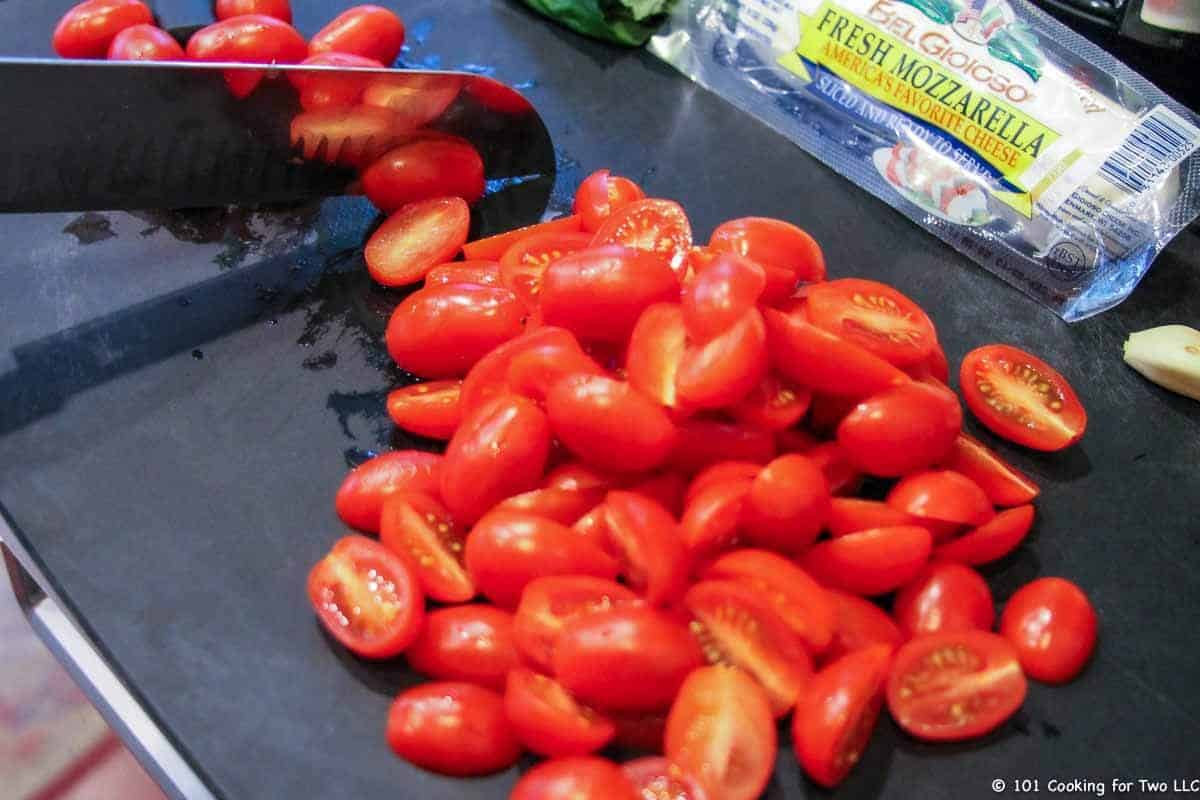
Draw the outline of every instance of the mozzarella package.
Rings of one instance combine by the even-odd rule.
[[[679,0],[667,22],[650,43],[651,51],[697,82],[765,122],[853,182],[864,187],[978,263],[1073,321],[1098,313],[1125,299],[1169,241],[1200,214],[1200,119],[1110,55],[1023,0],[779,0]]]

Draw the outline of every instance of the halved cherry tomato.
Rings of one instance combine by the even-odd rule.
[[[681,406],[676,386],[676,379],[681,361],[687,345],[687,337],[680,305],[673,303],[657,303],[645,309],[639,317],[631,333],[625,364],[627,379],[635,388],[666,407],[677,408]]]
[[[113,39],[107,53],[107,60],[150,61],[181,61],[187,59],[184,51],[177,41],[167,32],[151,24],[139,24],[121,30]]]
[[[325,557],[314,566],[308,576],[307,591],[310,602],[321,624],[338,642],[359,656],[370,659],[390,658],[404,651],[419,635],[424,617],[424,600],[416,579],[406,563],[379,543],[362,536],[352,535],[340,539]]]
[[[606,490],[617,486],[622,481],[618,475],[604,471],[578,461],[570,461],[556,467],[546,475],[543,485],[548,488],[553,488],[573,490],[582,490],[595,489]]]
[[[468,682],[500,691],[504,690],[506,676],[520,664],[513,636],[513,614],[485,603],[443,607],[427,614],[421,633],[405,652],[405,658],[414,670],[436,680]]]
[[[186,54],[189,60],[275,64],[292,64],[301,62],[308,54],[308,46],[303,37],[289,24],[274,17],[254,14],[240,16],[216,22],[195,32],[187,43]],[[262,71],[227,70],[226,80],[236,97],[248,96],[262,79]]]
[[[928,565],[922,573],[898,591],[893,606],[893,615],[901,631],[908,636],[977,629],[990,631],[995,620],[995,611],[991,592],[983,578],[969,567],[953,562],[935,562]]]
[[[420,436],[446,440],[450,438],[461,422],[462,414],[460,400],[462,382],[457,380],[447,380],[414,384],[394,390],[387,396],[387,411],[393,422],[402,429]]]
[[[887,496],[887,505],[921,519],[953,523],[957,525],[982,525],[994,516],[993,508],[982,490],[968,478],[952,471],[926,471],[907,476],[894,486]]]
[[[367,532],[379,533],[383,504],[389,496],[402,491],[413,491],[431,494],[438,492],[442,455],[416,450],[404,450],[385,453],[372,458],[352,470],[344,479],[337,492],[335,502],[336,513],[347,525]]]
[[[820,443],[804,453],[822,470],[832,495],[837,496],[852,493],[857,490],[861,482],[862,475],[849,460],[837,441]]]
[[[826,273],[825,260],[820,247],[808,233],[789,223],[776,219],[760,217],[747,217],[727,221],[715,229],[708,245],[717,250],[734,253],[760,263],[765,267],[771,266],[784,268],[794,274],[796,280],[807,283],[823,281]]]
[[[692,501],[707,487],[714,484],[740,480],[752,481],[762,468],[762,464],[746,461],[723,461],[710,465],[696,475],[688,486],[684,499],[685,505],[691,505]]]
[[[389,709],[386,734],[389,746],[397,755],[425,769],[451,776],[474,776],[497,772],[513,765],[521,755],[521,748],[506,717],[502,696],[493,690],[462,682],[430,682],[401,691]]]
[[[577,214],[507,231],[493,236],[467,243],[462,250],[466,259],[485,259],[498,261],[513,244],[531,235],[545,233],[572,233],[581,231],[581,218]]]
[[[676,522],[669,512],[656,502],[633,491],[610,491],[605,500],[605,526],[611,551],[617,553],[626,583],[643,594],[648,603],[664,605],[676,599],[682,592],[687,576],[686,556]]]
[[[373,5],[360,5],[348,9],[340,14],[314,35],[308,46],[309,54],[313,55],[325,52],[348,53],[374,59],[389,67],[399,54],[405,38],[405,28],[399,17],[388,9]]]
[[[616,729],[612,722],[591,709],[578,703],[562,685],[553,679],[524,668],[514,668],[508,673],[504,699],[507,715],[517,737],[526,748],[540,755],[548,757],[582,756],[596,751],[607,745],[615,737]]]
[[[537,765],[523,775],[509,796],[509,800],[641,800],[640,796],[634,793],[632,785],[618,766],[612,762],[598,757],[569,757],[547,760]]]
[[[574,197],[573,212],[581,217],[584,231],[595,233],[614,212],[633,202],[644,199],[645,193],[637,184],[627,178],[611,175],[609,170],[603,169],[592,173],[579,186]]]
[[[1087,422],[1087,415],[1074,390],[1064,377],[1042,360],[1015,347],[996,344],[974,349],[963,359],[960,369],[960,387],[967,405],[975,416],[995,434],[1035,450],[1056,451],[1071,445],[1083,436]]]
[[[748,587],[768,601],[781,618],[801,639],[810,652],[819,653],[829,645],[835,625],[835,610],[827,591],[792,561],[774,553],[765,550],[743,549],[725,554],[712,563],[704,572],[705,579],[732,580]]]
[[[654,303],[678,297],[679,285],[674,274],[657,258],[645,252],[617,245],[609,245],[569,253],[548,266],[542,277],[541,306],[545,323],[559,325],[573,332],[582,340],[623,343],[628,338],[641,313]]]
[[[471,203],[482,197],[484,190],[483,162],[475,148],[466,141],[447,137],[414,140],[387,151],[364,171],[361,178],[363,189],[369,200],[384,213],[392,213],[406,204],[438,198],[457,197]],[[466,238],[464,229],[462,239],[454,243],[453,252],[433,263],[440,263],[458,252]]]
[[[709,796],[699,781],[664,757],[656,756],[649,756],[626,762],[622,766],[622,770],[632,783],[639,798],[654,800],[708,800]]]
[[[895,477],[930,467],[944,457],[952,446],[961,429],[962,414],[957,400],[951,391],[914,382],[886,390],[861,402],[837,426],[837,440],[849,459],[862,471],[878,476]]]
[[[668,717],[665,741],[665,757],[702,782],[711,797],[723,800],[755,800],[763,792],[774,768],[778,747],[776,725],[765,693],[753,679],[736,667],[712,666],[694,671],[683,685]]]
[[[765,328],[761,313],[751,306],[737,322],[703,344],[687,347],[681,359],[676,377],[677,394],[683,404],[694,407],[715,409],[740,402],[758,385],[767,371],[768,359]]]
[[[685,475],[693,475],[706,467],[719,461],[734,460],[766,463],[775,455],[775,442],[771,432],[717,419],[694,418],[681,421],[678,425],[678,437],[669,461],[671,466]]]
[[[841,782],[858,763],[874,729],[884,700],[884,686],[892,649],[886,645],[875,645],[846,655],[832,662],[816,674],[801,697],[792,721],[792,736],[796,757],[807,775],[823,787],[832,788]]]
[[[460,197],[441,197],[412,203],[404,206],[391,215],[370,237],[364,249],[364,256],[373,279],[386,286],[403,286],[420,280],[434,266],[444,262],[458,253],[466,239],[470,215],[465,201]]]
[[[892,716],[900,727],[917,738],[934,741],[951,741],[975,738],[992,731],[1010,717],[1022,704],[1028,688],[1020,666],[1017,652],[1007,640],[989,632],[974,630],[919,636],[900,648],[894,657],[887,685],[887,703]]]
[[[1040,494],[1039,487],[1030,479],[982,443],[965,433],[960,433],[948,455],[941,463],[945,468],[962,474],[974,481],[985,493],[993,504],[1002,507],[1017,506],[1029,503]]]
[[[643,602],[630,590],[610,580],[582,575],[538,577],[527,584],[521,596],[514,623],[514,633],[517,646],[523,656],[536,666],[547,670],[551,669],[553,648],[568,622],[578,616],[622,607],[639,605]]]
[[[679,528],[684,546],[693,561],[721,552],[735,543],[751,484],[751,479],[732,478],[728,480],[710,480],[687,501]]]
[[[536,350],[541,354],[538,359],[551,363],[581,364],[587,358],[575,337],[567,330],[552,326],[544,326],[527,332],[496,347],[486,354],[471,368],[463,382],[461,402],[465,413],[476,407],[491,396],[507,391],[515,391],[509,382],[510,369],[515,359],[524,352]]]
[[[892,591],[914,579],[928,560],[932,547],[932,537],[926,528],[914,526],[894,526],[851,533],[836,539],[820,542],[810,549],[801,560],[801,566],[824,585],[862,595],[878,595]]]
[[[643,714],[618,714],[610,716],[616,726],[617,732],[613,742],[618,746],[632,750],[650,753],[661,753],[663,749],[667,715],[666,710]]]
[[[425,275],[425,286],[464,283],[489,286],[500,285],[499,263],[494,261],[472,260],[448,262],[434,267]]]
[[[521,332],[521,307],[514,294],[503,288],[461,284],[429,286],[412,293],[397,306],[391,317],[385,334],[387,349],[397,364],[413,374],[430,379],[462,377],[483,355]]]
[[[576,374],[562,379],[551,388],[546,397],[546,410],[555,434],[564,446],[585,462],[616,471],[647,470],[660,465],[670,454],[675,442],[676,429],[663,409],[625,383],[597,375]]]
[[[738,421],[745,425],[778,432],[790,428],[802,419],[809,408],[812,396],[808,389],[800,387],[769,373],[745,398],[731,407],[728,412]]]
[[[759,592],[740,582],[725,580],[704,580],[690,587],[685,597],[685,606],[695,619],[691,626],[710,663],[732,664],[745,670],[764,688],[775,717],[781,717],[790,711],[812,674],[811,660],[800,638],[778,613],[773,602]]]
[[[1021,588],[1009,600],[1001,617],[1000,632],[1015,648],[1024,672],[1037,680],[1054,684],[1069,682],[1081,672],[1094,651],[1097,635],[1097,615],[1086,595],[1073,582],[1060,578],[1050,577],[1035,580]]]
[[[417,129],[439,118],[459,95],[464,81],[460,76],[450,75],[392,73],[385,75],[373,76],[363,91],[362,98],[364,104],[388,109],[396,113],[400,126],[404,129]]]
[[[792,553],[800,552],[814,541],[825,525],[830,510],[830,493],[828,484],[820,467],[804,454],[787,454],[777,458],[762,468],[753,480],[742,517],[741,528],[748,540],[757,546]]]
[[[684,494],[687,488],[685,479],[673,472],[665,472],[649,477],[629,487],[629,491],[655,502],[670,514],[673,518],[679,516],[682,512]]]
[[[836,497],[832,499],[828,521],[828,528],[832,537],[837,538],[851,533],[874,528],[921,524],[919,520],[882,502],[855,498]]]
[[[673,201],[653,198],[635,201],[613,211],[594,236],[593,246],[619,245],[654,254],[656,258],[670,267],[679,278],[683,276],[688,252],[692,245],[692,233],[690,223],[682,207]]]
[[[388,150],[411,136],[396,113],[386,108],[360,105],[348,108],[326,107],[303,112],[293,118],[290,128],[290,142],[304,159],[355,167],[365,167]]]
[[[551,388],[560,381],[573,375],[607,376],[605,369],[577,345],[571,337],[572,346],[563,346],[557,342],[534,343],[523,348],[513,356],[508,368],[507,382],[513,391],[540,402],[544,402]]]
[[[465,536],[451,517],[449,511],[431,495],[415,491],[401,491],[390,495],[384,503],[379,526],[381,543],[408,562],[426,594],[432,599],[442,602],[465,602],[475,596],[476,590],[463,564]]]
[[[700,342],[705,342],[720,334],[740,320],[758,301],[766,286],[766,277],[762,267],[753,261],[728,253],[718,255],[698,272],[683,288],[681,295],[683,318],[689,336]]]
[[[773,365],[776,371],[799,384],[824,393],[860,398],[880,392],[899,384],[910,382],[910,378],[896,367],[866,350],[793,316],[788,316],[772,309],[766,309],[764,313]]]
[[[803,429],[795,427],[780,431],[776,435],[777,448],[780,453],[809,453],[822,444],[815,436]],[[827,463],[822,461],[822,471],[826,473],[827,481],[829,477]],[[830,443],[836,446],[836,442]]]
[[[937,343],[933,323],[919,306],[893,287],[873,281],[858,279],[840,279],[812,286],[808,293],[807,316],[813,324],[862,347],[897,366],[906,366],[925,360]]]
[[[621,712],[649,712],[669,707],[688,673],[704,664],[703,654],[685,625],[663,612],[647,607],[627,607],[576,616],[569,620],[554,646],[552,661],[556,677],[577,698],[600,709]]]
[[[905,639],[889,615],[873,603],[860,597],[835,590],[826,590],[834,608],[835,624],[832,640],[824,655],[828,663],[846,654],[875,645],[886,645],[890,648],[897,648]]]
[[[251,14],[259,14],[274,17],[290,24],[292,20],[292,14],[289,0],[215,0],[214,7],[214,15],[217,20],[223,20],[233,17]]]
[[[526,398],[510,394],[503,394],[489,400],[467,414],[448,446],[440,473],[440,495],[456,519],[464,524],[471,524],[503,499],[536,487],[543,474],[550,447],[550,429],[546,416],[538,406]]]
[[[939,559],[977,565],[1000,559],[1014,550],[1026,536],[1034,521],[1034,507],[1030,504],[1001,511],[986,523],[959,537],[938,546],[933,553]]]
[[[540,303],[542,280],[548,265],[567,254],[588,248],[592,237],[586,233],[551,233],[532,234],[517,241],[505,251],[500,260],[501,283],[517,294],[530,308]]]
[[[949,365],[947,357],[941,345],[935,338],[934,345],[929,354],[922,360],[903,368],[915,380],[927,381],[932,379],[943,385],[949,385]]]
[[[287,78],[299,92],[300,106],[306,110],[329,108],[348,108],[358,103],[373,76],[366,74],[356,74],[344,72],[331,73],[319,70],[306,71],[288,71]],[[329,52],[307,57],[299,63],[303,66],[325,66],[381,69],[384,65],[375,60],[349,54]]]
[[[857,398],[821,393],[813,393],[810,411],[806,422],[808,429],[819,435],[831,437],[835,435],[837,427],[856,406],[861,398]]]
[[[543,487],[509,497],[496,506],[497,510],[519,511],[547,518],[567,526],[572,525],[604,499],[604,491],[596,489],[580,490],[572,490]]]
[[[125,29],[138,25],[154,25],[152,9],[139,0],[85,0],[67,11],[57,24],[52,37],[53,50],[62,58],[84,59],[105,57],[115,36]]]
[[[465,80],[464,87],[466,92],[485,108],[504,114],[514,115],[526,113],[532,110],[532,104],[517,91],[496,80],[480,76],[474,76]]]

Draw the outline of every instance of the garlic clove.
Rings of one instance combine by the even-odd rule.
[[[1124,361],[1148,379],[1165,388],[1193,399],[1200,400],[1200,332],[1187,326],[1178,324],[1157,327],[1130,334],[1124,345]]]

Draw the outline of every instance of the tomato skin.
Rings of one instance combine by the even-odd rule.
[[[552,488],[579,491],[593,489],[605,491],[621,484],[622,480],[620,476],[596,468],[578,461],[569,461],[554,468],[546,475],[543,485],[547,488]]]
[[[835,590],[827,590],[827,596],[831,601],[834,608],[835,624],[831,642],[824,655],[827,663],[842,657],[846,654],[877,645],[886,645],[890,649],[898,648],[904,642],[904,636],[889,615],[873,603],[860,597]]]
[[[614,212],[634,202],[645,198],[645,193],[637,184],[627,178],[611,175],[609,170],[603,169],[594,172],[582,181],[576,192],[573,203],[573,213],[580,216],[584,232],[595,233]]]
[[[410,433],[435,439],[448,440],[461,422],[462,412],[460,401],[462,381],[447,380],[414,384],[393,390],[387,397],[387,408],[389,416],[397,426]]]
[[[1027,675],[1045,683],[1058,684],[1069,682],[1083,670],[1095,649],[1098,625],[1096,612],[1085,594],[1073,583],[1061,578],[1049,577],[1035,580],[1018,590],[1009,600],[1002,614],[1000,632],[1016,649],[1022,668]]]
[[[314,55],[325,52],[347,53],[370,58],[390,66],[399,54],[405,38],[405,28],[399,17],[388,9],[373,5],[361,5],[345,10],[314,35],[308,46],[309,55]]]
[[[801,428],[788,428],[777,433],[776,438],[777,448],[780,453],[809,453],[821,445],[820,441],[810,433]],[[822,462],[822,470],[826,475],[828,481],[828,472],[825,468],[827,464]],[[836,448],[836,441],[832,443]]]
[[[568,622],[554,647],[552,662],[557,679],[579,699],[602,710],[618,712],[651,712],[669,707],[688,674],[705,663],[700,648],[684,625],[666,614],[647,607],[625,607],[576,617]]]
[[[758,463],[746,461],[721,461],[707,467],[696,475],[688,486],[684,499],[685,505],[690,505],[697,496],[707,487],[714,484],[741,480],[752,481],[757,476],[763,465]]]
[[[631,333],[625,364],[627,379],[637,389],[667,408],[680,408],[683,404],[678,394],[676,380],[682,358],[687,347],[687,337],[681,307],[675,303],[656,303],[646,308],[639,317]]]
[[[233,17],[251,14],[257,14],[274,17],[288,24],[292,24],[292,14],[289,0],[215,0],[214,7],[214,15],[217,20],[223,20]]]
[[[471,683],[499,691],[503,691],[507,674],[521,663],[512,638],[513,614],[483,603],[445,607],[428,613],[421,633],[405,652],[405,658],[414,670],[436,680]]]
[[[394,657],[408,648],[420,632],[424,617],[424,600],[414,576],[406,563],[377,542],[358,534],[341,538],[325,557],[314,566],[308,576],[307,593],[314,611],[325,630],[341,644],[362,658],[381,659]],[[365,607],[368,603],[378,604],[381,608]]]
[[[448,510],[431,495],[414,491],[400,491],[389,496],[383,505],[379,528],[381,543],[406,561],[412,569],[423,590],[431,599],[449,603],[462,603],[474,597],[476,590],[462,563],[464,535],[452,519]]]
[[[357,466],[345,477],[336,494],[335,507],[337,515],[349,526],[370,533],[379,533],[381,513],[386,499],[397,492],[413,491],[431,494],[438,492],[442,455],[416,450],[404,450],[380,454]]]
[[[933,633],[969,630],[991,630],[995,619],[995,611],[991,592],[983,578],[971,568],[952,562],[933,562],[916,578],[898,591],[893,606],[893,615],[901,631],[909,637]]]
[[[499,345],[517,336],[521,331],[522,310],[515,296],[506,289],[473,285],[436,285],[415,291],[398,305],[389,322],[385,336],[388,352],[398,365],[416,375],[430,379],[445,379],[461,377],[483,356]]]
[[[488,774],[511,767],[521,755],[521,748],[506,718],[501,696],[495,691],[464,682],[430,682],[401,691],[389,709],[386,731],[387,743],[397,755],[425,769],[447,775],[463,777]]]
[[[809,408],[812,396],[809,390],[796,386],[769,373],[748,395],[728,410],[732,418],[745,425],[779,433],[790,428],[801,420]]]
[[[956,525],[981,525],[994,517],[994,511],[986,496],[980,488],[966,477],[948,470],[934,470],[911,474],[896,484],[889,493],[886,502],[891,507],[924,520],[952,523]]]
[[[611,550],[619,553],[626,582],[637,591],[652,605],[664,605],[681,597],[687,577],[687,559],[677,524],[669,512],[656,502],[633,491],[610,491],[605,500],[605,525]]]
[[[425,277],[425,286],[464,283],[491,286],[500,285],[499,264],[495,261],[473,260],[447,262],[431,268]]]
[[[197,61],[215,61],[295,64],[307,57],[307,45],[303,37],[289,24],[274,17],[262,15],[244,15],[214,23],[197,31],[188,41],[186,52],[189,59]]]
[[[676,386],[679,398],[685,405],[698,408],[715,409],[740,402],[759,384],[766,373],[768,364],[765,328],[760,311],[751,306],[737,322],[702,345],[688,346],[681,359],[676,377]]]
[[[681,277],[686,269],[687,256],[692,244],[692,233],[690,223],[682,207],[673,201],[651,198],[632,202],[612,212],[608,218],[594,235],[593,246],[620,245],[649,254],[653,258],[670,267],[674,274]]]
[[[1029,503],[1039,495],[1040,489],[1033,481],[980,442],[964,432],[959,435],[953,447],[942,463],[945,468],[962,474],[974,481],[985,493],[992,504],[1001,507],[1019,506]]]
[[[371,202],[383,212],[390,213],[409,203],[443,197],[460,197],[468,203],[477,201],[484,194],[484,165],[479,153],[466,140],[446,139],[418,139],[389,150],[364,171],[361,178],[364,191]],[[455,251],[466,241],[464,236]]]
[[[583,516],[603,500],[604,492],[596,489],[580,490],[571,490],[543,487],[509,497],[496,506],[496,510],[505,510],[518,511],[546,518],[567,526],[573,525]]]
[[[678,436],[669,460],[670,466],[685,475],[692,475],[717,462],[731,460],[765,463],[775,455],[775,439],[769,432],[715,419],[693,418],[678,423]]]
[[[623,342],[628,338],[641,313],[656,302],[672,300],[678,296],[679,285],[674,273],[653,254],[617,245],[607,245],[570,253],[549,265],[542,279],[542,310],[546,324],[560,326],[570,330],[582,340],[606,342]]]
[[[932,547],[932,537],[926,528],[914,526],[895,526],[851,533],[836,539],[820,542],[811,548],[801,560],[801,566],[824,585],[861,595],[877,595],[887,593],[913,580],[928,560]]]
[[[632,783],[639,797],[660,800],[708,800],[709,795],[697,780],[664,757],[656,756],[648,756],[625,762],[621,767],[626,776]]]
[[[108,60],[149,61],[181,61],[187,59],[184,50],[169,33],[151,24],[139,24],[121,30],[113,39],[106,56]]]
[[[508,672],[505,693],[505,710],[517,737],[526,748],[539,755],[550,757],[582,756],[596,751],[607,745],[615,737],[616,727],[611,721],[576,702],[561,684],[553,679],[524,668],[515,668]]]
[[[921,362],[929,356],[937,342],[933,324],[923,310],[914,302],[891,286],[873,281],[860,279],[840,279],[812,286],[808,293],[807,316],[814,325],[864,348],[893,364],[902,367]]]
[[[899,369],[862,348],[826,332],[795,316],[789,316],[772,309],[765,309],[764,314],[773,366],[777,372],[801,385],[823,393],[861,398],[910,381],[909,377]]]
[[[364,249],[364,256],[372,278],[384,286],[403,286],[420,280],[434,266],[444,262],[458,253],[466,239],[469,222],[469,209],[462,197],[440,197],[413,202],[398,209],[371,235]]]
[[[616,471],[634,471],[651,469],[662,464],[671,453],[676,437],[675,427],[661,407],[639,393],[627,383],[596,375],[577,374],[562,379],[552,386],[546,397],[546,411],[555,434],[561,443],[581,460],[599,467]]]
[[[506,391],[515,391],[509,382],[510,370],[517,357],[528,351],[539,351],[547,362],[578,364],[586,357],[578,342],[570,332],[554,326],[544,326],[526,332],[499,345],[485,354],[469,371],[463,382],[461,401],[465,413],[476,407],[490,397]]]
[[[734,478],[727,480],[710,480],[696,492],[686,504],[679,528],[684,546],[693,562],[722,551],[733,545],[737,538],[738,530],[744,511],[751,484],[749,479]]]
[[[772,461],[759,472],[752,482],[741,522],[743,531],[750,542],[761,547],[795,553],[801,551],[813,542],[824,527],[830,511],[830,491],[823,472],[811,459],[802,454],[787,454]]]
[[[610,580],[583,575],[538,577],[526,585],[522,593],[514,622],[514,632],[517,648],[530,663],[546,671],[551,671],[553,650],[559,636],[570,620],[578,616],[604,610],[641,605],[642,601],[629,589]]]
[[[525,347],[513,356],[507,371],[507,382],[513,391],[544,403],[551,388],[560,381],[575,375],[582,375],[606,377],[607,372],[572,339],[570,345],[561,345],[555,342]]]
[[[822,470],[833,496],[849,494],[856,492],[861,483],[862,475],[849,460],[843,449],[834,441],[822,443],[804,453]]]
[[[934,556],[939,559],[959,562],[970,565],[979,565],[1000,559],[1017,548],[1032,526],[1034,519],[1034,507],[1030,504],[1001,511],[989,521],[959,537],[940,545],[935,549]]]
[[[288,81],[298,90],[301,108],[309,110],[352,107],[359,102],[373,76],[346,73],[336,74],[327,74],[317,70],[305,72],[294,71],[287,74]],[[375,60],[349,54],[329,52],[307,57],[299,63],[303,66],[332,66],[382,69],[383,65]]]
[[[683,319],[689,336],[698,341],[705,342],[721,333],[742,318],[746,312],[754,307],[766,287],[766,277],[763,268],[753,261],[731,254],[720,254],[698,272],[694,278],[684,286],[680,296]]]
[[[810,235],[801,229],[785,221],[763,217],[747,217],[727,221],[715,229],[710,239],[709,246],[720,251],[735,253],[764,265],[784,268],[793,273],[796,280],[807,283],[824,281],[826,272],[825,260],[820,247]]]
[[[532,110],[532,105],[525,97],[515,90],[496,80],[481,76],[474,76],[467,79],[464,84],[465,92],[486,108],[499,113],[511,115],[523,114]]]
[[[84,59],[105,57],[115,36],[124,30],[136,25],[154,25],[153,13],[147,5],[139,0],[86,0],[69,9],[57,24],[52,37],[53,50],[62,58]]]
[[[828,523],[828,528],[832,537],[836,538],[852,533],[873,528],[903,525],[920,525],[920,520],[902,511],[893,508],[882,502],[855,498],[840,498],[832,498]]]
[[[602,758],[593,757],[571,757],[550,759],[535,766],[523,775],[509,796],[509,800],[639,800],[632,785],[618,766],[612,762]]]
[[[896,477],[932,466],[944,457],[953,445],[961,429],[962,412],[952,392],[917,383],[911,383],[890,389],[860,402],[837,427],[837,441],[853,464],[865,473],[888,477]]]

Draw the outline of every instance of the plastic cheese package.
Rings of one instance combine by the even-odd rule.
[[[1128,296],[1162,248],[1200,213],[1200,131],[1196,117],[1121,62],[1022,0],[1013,6],[1003,0],[679,0],[668,22],[651,41],[650,50],[694,80],[767,123],[856,184],[866,188],[957,249],[1070,320],[1078,320],[1114,306]]]

